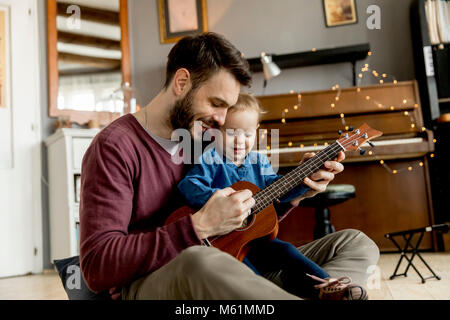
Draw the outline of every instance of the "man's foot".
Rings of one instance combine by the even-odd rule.
[[[368,295],[365,289],[359,285],[353,284],[351,278],[346,276],[338,279],[330,278],[324,279],[311,275],[307,274],[308,276],[317,281],[322,282],[314,286],[315,288],[320,290],[319,293],[319,300],[368,300]]]

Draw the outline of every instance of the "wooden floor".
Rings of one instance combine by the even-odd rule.
[[[427,262],[432,268],[442,279],[441,280],[431,279],[427,280],[425,284],[422,284],[419,277],[412,268],[408,273],[408,277],[400,277],[393,280],[388,279],[393,272],[399,257],[397,254],[382,254],[378,265],[381,277],[380,281],[377,281],[377,270],[373,274],[374,281],[369,283],[372,288],[368,288],[370,300],[450,300],[450,252],[446,253],[423,253],[422,255]],[[0,279],[0,300],[14,300],[18,299],[23,300],[66,300],[67,298],[57,273],[53,271],[47,271],[42,274]],[[431,275],[424,265],[419,259],[415,259],[414,263],[418,269],[425,277]],[[404,262],[400,268],[405,267]]]

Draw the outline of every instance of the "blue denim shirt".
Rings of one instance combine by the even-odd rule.
[[[263,189],[283,176],[276,174],[271,166],[267,156],[256,152],[250,152],[246,157],[243,164],[239,167],[219,154],[213,147],[204,152],[197,162],[180,182],[178,185],[178,189],[185,198],[190,206],[194,208],[201,208],[212,195],[215,191],[229,187],[236,182],[241,181],[248,181]],[[281,198],[279,200],[282,202],[288,202],[308,191],[309,187],[301,183]]]

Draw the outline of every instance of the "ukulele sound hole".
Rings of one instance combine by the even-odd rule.
[[[253,214],[250,214],[243,222],[239,229],[244,229],[251,225],[251,224],[253,220]]]

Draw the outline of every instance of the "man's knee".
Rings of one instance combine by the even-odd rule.
[[[365,254],[367,259],[373,264],[376,265],[378,262],[380,254],[379,249],[375,242],[370,238],[363,232],[359,230],[353,229],[343,229],[345,230],[337,231],[342,233],[350,239],[351,245],[353,247],[357,247],[361,253]]]
[[[226,259],[228,254],[221,251],[215,248],[203,246],[192,246],[182,251],[178,257],[181,270],[180,270],[183,274],[195,277],[197,275],[201,276],[205,276],[208,272],[214,269],[213,265],[217,262],[218,259]]]

